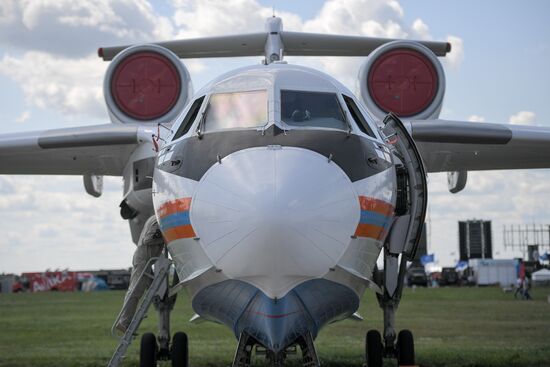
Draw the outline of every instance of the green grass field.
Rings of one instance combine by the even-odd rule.
[[[518,301],[510,294],[505,294],[498,288],[440,288],[407,290],[397,315],[398,327],[411,329],[415,335],[417,362],[424,366],[550,366],[550,305],[546,302],[550,288],[533,288],[534,301]],[[12,367],[27,366],[105,366],[118,342],[109,335],[111,323],[118,312],[123,296],[122,292],[111,291],[95,293],[72,293],[0,294],[0,366]],[[315,343],[323,366],[361,366],[363,362],[364,334],[370,328],[382,328],[381,312],[372,293],[363,299],[359,312],[366,318],[364,322],[346,321],[331,325],[322,330]],[[180,294],[172,319],[173,331],[181,330],[188,333],[190,340],[191,365],[195,367],[204,366],[230,366],[237,342],[229,330],[219,325],[208,323],[193,325],[186,321],[193,315],[187,296]],[[128,351],[124,366],[138,366],[138,341]],[[156,331],[156,314],[152,311],[141,327],[142,331]]]

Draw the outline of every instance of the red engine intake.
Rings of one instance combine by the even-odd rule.
[[[361,68],[359,76],[360,88],[360,94],[367,107],[377,118],[382,119],[388,112],[392,112],[401,117],[415,119],[421,119],[438,118],[443,100],[445,88],[445,76],[440,63],[435,54],[423,45],[410,41],[396,41],[381,46],[372,53]]]
[[[167,123],[172,121],[183,109],[192,93],[191,81],[187,70],[177,57],[170,51],[162,47],[154,45],[141,45],[128,48],[116,56],[111,63],[106,74],[104,86],[104,91],[107,104],[113,122],[128,123],[138,122]]]

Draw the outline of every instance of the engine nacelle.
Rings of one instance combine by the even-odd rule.
[[[443,69],[437,57],[430,49],[414,41],[395,41],[382,45],[371,53],[361,67],[358,80],[360,96],[371,113],[377,118],[381,120],[386,116],[388,112],[392,112],[398,116],[407,119],[429,119],[438,117],[442,106],[445,90],[445,77]]]
[[[192,85],[189,73],[183,64],[173,52],[161,46],[147,44],[129,47],[118,54],[111,62],[105,75],[104,84],[104,94],[112,123],[166,123],[171,122],[181,113],[192,93]]]

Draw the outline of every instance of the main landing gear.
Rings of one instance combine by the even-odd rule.
[[[396,270],[392,263],[392,257],[385,248],[384,259],[385,266],[383,274],[375,270],[377,275],[373,278],[378,281],[382,280],[383,290],[383,294],[377,294],[379,304],[383,311],[384,327],[383,336],[376,330],[369,330],[366,335],[365,351],[366,355],[367,367],[383,367],[383,358],[395,358],[398,362],[398,366],[411,366],[415,365],[415,357],[414,338],[412,332],[406,329],[401,330],[397,335],[395,329],[395,314],[401,297],[406,267],[406,260],[404,256],[398,270],[397,277],[397,287],[391,294],[391,274],[392,270]]]
[[[189,367],[188,339],[187,336],[184,332],[177,332],[173,335],[171,348],[167,349],[161,349],[154,334],[152,333],[146,333],[142,335],[140,347],[140,367],[157,367],[157,361],[164,360],[171,360],[172,367]]]
[[[388,351],[383,345],[380,333],[376,330],[369,330],[366,336],[366,358],[368,367],[379,367],[383,366],[383,358],[396,358],[399,366],[410,366],[415,365],[414,340],[411,331],[405,329],[399,332],[395,346]]]
[[[159,319],[159,334],[157,339],[153,333],[144,333],[141,339],[140,350],[140,367],[157,367],[157,361],[164,361],[171,360],[173,367],[189,367],[188,338],[184,332],[176,332],[173,336],[170,344],[170,314],[174,306],[176,299],[176,295],[169,296],[168,291],[169,287],[165,285],[162,296],[158,295],[153,298],[153,303],[158,313]],[[178,284],[177,274],[175,274],[173,283]],[[168,286],[168,279],[164,282]]]

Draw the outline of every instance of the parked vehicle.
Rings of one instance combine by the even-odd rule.
[[[442,270],[441,274],[441,278],[439,284],[442,286],[458,285],[459,281],[459,277],[457,271],[452,267],[444,267]]]
[[[410,267],[407,271],[406,280],[407,278],[407,284],[410,286],[415,285],[424,286],[428,286],[428,278],[425,271],[424,267]]]

